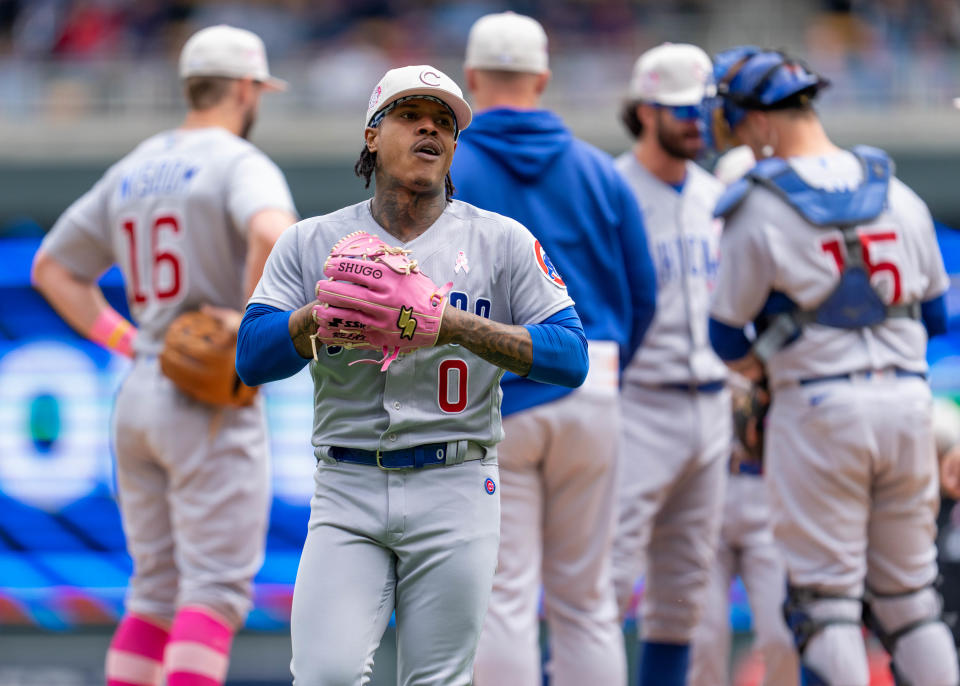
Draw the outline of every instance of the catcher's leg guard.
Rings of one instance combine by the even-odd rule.
[[[923,588],[895,594],[884,594],[868,591],[864,611],[864,622],[876,635],[891,657],[891,669],[897,686],[960,685],[957,663],[957,653],[950,630],[941,619],[942,603],[940,595],[933,586]]]
[[[813,588],[789,586],[784,605],[784,618],[793,635],[800,658],[802,682],[805,686],[867,686],[869,678],[866,654],[860,629],[862,609],[861,598],[819,592]]]

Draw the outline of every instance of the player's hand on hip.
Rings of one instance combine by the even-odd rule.
[[[227,329],[236,334],[239,330],[243,315],[240,311],[229,308],[227,308],[205,304],[200,306],[200,311],[220,321]]]
[[[940,460],[940,483],[942,492],[947,496],[951,498],[960,500],[960,444],[957,444],[945,453]]]
[[[747,378],[754,383],[760,382],[764,377],[764,368],[762,362],[753,353],[749,353],[740,359],[726,362],[727,366],[732,370]]]

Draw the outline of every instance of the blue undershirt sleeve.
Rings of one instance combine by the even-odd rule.
[[[943,334],[947,332],[947,312],[944,294],[921,303],[921,319],[927,331],[928,338]]]
[[[288,321],[292,313],[265,304],[251,304],[246,309],[239,329],[236,362],[236,366],[239,377],[247,385],[254,386],[289,377],[301,370],[310,361],[299,355],[294,346],[288,328]]]
[[[535,381],[574,388],[580,386],[585,379],[589,368],[586,337],[579,317],[574,308],[570,306],[552,315],[539,324],[525,325],[531,336],[533,347],[533,360],[531,368],[526,378]]]
[[[731,326],[710,317],[709,324],[709,339],[714,350],[721,359],[725,361],[737,360],[747,355],[750,350],[751,344],[743,329]]]

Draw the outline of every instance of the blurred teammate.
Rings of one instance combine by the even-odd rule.
[[[98,183],[63,214],[44,241],[34,261],[33,283],[68,323],[93,341],[135,360],[118,393],[113,432],[120,510],[134,568],[123,618],[113,638],[105,667],[109,686],[147,686],[165,682],[170,686],[208,686],[224,682],[233,633],[243,624],[251,603],[251,580],[261,565],[269,501],[268,446],[261,403],[241,408],[209,406],[186,398],[162,375],[157,358],[167,326],[182,312],[204,306],[237,331],[245,298],[252,292],[275,240],[295,219],[293,202],[281,171],[247,140],[263,91],[284,89],[285,83],[270,76],[263,43],[254,33],[222,25],[201,30],[187,41],[180,56],[180,73],[190,111],[180,127],[151,137],[111,168]],[[115,262],[121,267],[136,329],[108,305],[96,284],[99,276]]]
[[[773,537],[765,485],[762,477],[763,465],[757,455],[762,449],[762,443],[749,450],[734,439],[722,523],[716,559],[712,568],[710,586],[702,617],[694,636],[689,686],[717,686],[728,683],[731,644],[729,607],[730,585],[737,576],[741,578],[748,595],[755,635],[753,646],[762,655],[764,664],[764,683],[773,686],[791,686],[799,683],[799,668],[791,634],[785,624],[782,613],[786,575],[784,564]],[[756,164],[750,147],[743,145],[726,152],[717,162],[713,174],[726,185],[733,183]],[[738,402],[749,402],[750,381],[734,373],[729,380],[736,408]],[[761,440],[762,428],[754,427],[754,440]]]
[[[507,684],[525,686],[541,683],[537,605],[541,582],[550,643],[549,679],[554,686],[626,683],[623,640],[610,573],[610,550],[615,522],[615,480],[619,425],[618,360],[630,360],[653,314],[655,282],[639,212],[631,191],[607,155],[574,138],[557,115],[538,106],[549,77],[546,34],[534,18],[508,13],[486,15],[472,26],[466,50],[466,79],[479,113],[462,137],[451,171],[459,199],[510,216],[533,230],[556,265],[578,307],[589,343],[591,370],[584,385],[575,391],[509,375],[502,381],[505,441],[498,447],[501,478],[501,539],[498,565],[477,659],[474,682],[479,686]]]
[[[753,647],[762,655],[764,664],[764,683],[773,686],[793,686],[799,683],[799,669],[792,637],[783,619],[782,608],[785,592],[786,573],[782,557],[774,541],[765,484],[762,477],[762,427],[753,427],[753,445],[744,447],[736,438],[733,442],[717,555],[711,570],[711,580],[702,618],[694,634],[690,671],[689,686],[718,686],[728,683],[731,644],[729,607],[730,585],[737,576],[741,578],[748,595],[755,636]],[[748,146],[738,146],[721,156],[714,169],[714,175],[727,186],[737,180],[756,163]],[[729,381],[735,405],[749,402],[751,381],[733,373]],[[750,414],[748,409],[740,414],[746,419]]]
[[[314,357],[310,336],[318,331],[312,315],[316,282],[325,278],[324,265],[332,246],[350,232],[363,230],[391,244],[403,243],[434,283],[453,282],[435,345],[398,358],[382,373],[376,365],[350,365],[372,353],[319,345],[311,369],[315,384],[316,416],[313,439],[318,465],[308,533],[297,576],[292,611],[292,669],[297,686],[354,686],[368,680],[374,653],[394,609],[397,616],[399,683],[405,686],[466,686],[471,683],[474,658],[496,563],[499,527],[496,445],[502,438],[499,381],[505,369],[537,381],[578,386],[587,372],[586,340],[566,289],[539,242],[518,222],[453,199],[449,171],[459,132],[471,123],[471,111],[455,82],[431,66],[423,65],[390,70],[373,91],[364,123],[365,146],[356,173],[375,180],[374,198],[331,214],[302,221],[281,237],[265,268],[241,327],[238,368],[249,383],[290,375]]]
[[[726,217],[720,270],[711,311],[711,340],[728,364],[755,379],[765,370],[773,399],[766,430],[766,467],[776,539],[785,556],[789,582],[785,613],[799,649],[803,684],[865,686],[870,678],[860,624],[862,614],[890,653],[896,682],[913,686],[955,686],[960,680],[951,633],[941,619],[934,540],[938,485],[925,354],[927,337],[945,331],[944,292],[948,284],[928,208],[911,190],[894,177],[888,155],[872,147],[843,150],[831,143],[810,103],[826,82],[799,62],[779,52],[741,46],[717,55],[718,89],[723,99],[722,123],[761,160],[744,181],[734,184],[718,205],[717,215]],[[755,321],[758,334],[751,346],[743,327]]]
[[[713,95],[711,60],[700,48],[684,44],[663,44],[644,53],[636,62],[622,119],[638,142],[615,162],[633,188],[642,210],[658,279],[656,315],[642,345],[626,368],[623,389],[623,427],[620,452],[619,523],[613,554],[616,588],[621,612],[626,612],[636,579],[646,558],[646,578],[641,621],[640,686],[681,686],[686,683],[690,642],[704,602],[720,524],[731,436],[730,397],[725,388],[726,368],[710,347],[707,329],[709,292],[716,274],[720,229],[711,212],[724,186],[692,161],[704,150],[700,115],[703,98]]]

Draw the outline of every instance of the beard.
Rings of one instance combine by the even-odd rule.
[[[665,125],[664,118],[658,116],[657,137],[658,143],[667,154],[675,158],[687,160],[695,160],[703,150],[704,144],[703,137],[699,133],[692,135],[687,131],[677,128],[671,129]]]
[[[251,131],[256,122],[257,112],[255,108],[252,107],[244,113],[243,119],[241,124],[240,137],[244,139],[248,139]]]

